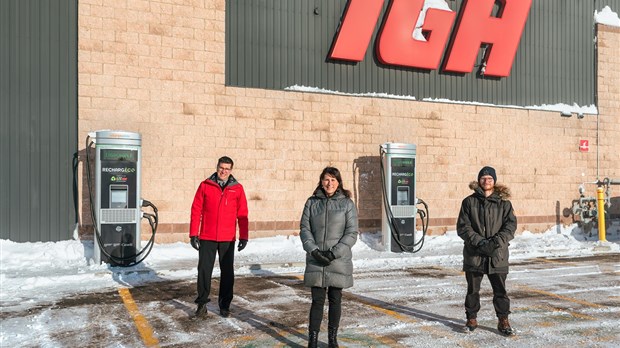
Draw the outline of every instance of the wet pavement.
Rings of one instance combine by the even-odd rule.
[[[344,347],[617,347],[620,337],[620,253],[578,258],[536,258],[512,262],[507,284],[512,302],[511,322],[518,334],[507,338],[497,332],[490,285],[484,279],[481,295],[482,308],[478,318],[480,326],[475,332],[467,333],[463,330],[465,279],[459,268],[434,265],[388,270],[355,272],[355,286],[344,291],[342,320],[340,324],[339,343]],[[310,290],[303,286],[301,273],[273,274],[266,267],[256,274],[236,278],[234,299],[229,319],[221,317],[217,308],[217,296],[209,304],[206,318],[193,318],[196,280],[160,281],[137,287],[121,287],[114,291],[82,294],[22,311],[3,311],[0,315],[3,334],[2,347],[87,347],[306,347],[306,343]],[[11,325],[23,324],[24,320],[28,321],[32,336],[11,335]],[[322,347],[326,347],[327,308],[320,338]],[[218,278],[213,280],[213,290],[217,294]]]

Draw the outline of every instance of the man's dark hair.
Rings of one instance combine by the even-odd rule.
[[[233,160],[229,157],[227,156],[223,156],[218,159],[218,163],[217,164],[218,166],[223,163],[232,165],[231,166],[231,170],[233,168],[234,164]]]

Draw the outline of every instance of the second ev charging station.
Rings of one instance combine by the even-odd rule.
[[[416,198],[416,144],[385,143],[380,146],[382,178],[383,205],[382,224],[382,235],[384,244],[387,251],[396,252],[418,252],[422,247],[428,223],[428,208],[424,202]],[[423,228],[421,237],[417,239],[416,230],[416,215],[420,216]],[[419,203],[424,204],[424,209],[416,208]]]
[[[141,188],[141,134],[132,132],[104,130],[95,132],[94,141],[87,145],[88,179],[93,220],[95,229],[94,258],[96,263],[104,262],[120,266],[130,266],[141,262],[148,254],[141,256],[146,250],[151,251],[158,220],[156,207],[151,203],[140,198]],[[151,226],[153,234],[147,246],[138,253],[138,249],[141,241],[141,217],[148,219]],[[88,152],[93,142],[95,146],[95,201],[93,204],[90,172],[90,164]],[[142,212],[142,206],[151,206],[155,215]]]

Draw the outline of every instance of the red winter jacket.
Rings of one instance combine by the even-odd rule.
[[[190,231],[190,237],[197,236],[202,240],[207,240],[220,242],[236,240],[236,226],[238,220],[239,228],[239,239],[248,239],[248,210],[246,196],[242,185],[231,175],[227,184],[223,190],[217,183],[217,174],[213,174],[211,177],[203,181],[199,186],[195,195],[191,210]]]

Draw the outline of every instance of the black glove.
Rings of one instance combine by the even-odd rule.
[[[328,250],[329,251],[320,251],[320,253],[330,261],[330,264],[335,258],[333,252]]]
[[[198,236],[193,236],[191,237],[190,238],[190,243],[193,248],[197,250],[201,249],[200,248],[200,242]]]
[[[495,256],[499,247],[499,245],[494,241],[496,240],[488,239],[483,239],[477,246],[477,250],[480,254],[491,257]]]
[[[330,259],[325,256],[324,255],[319,249],[316,249],[310,253],[321,266],[327,266],[331,263]]]
[[[238,243],[238,250],[239,252],[243,250],[246,247],[248,240],[242,239],[240,239]]]

